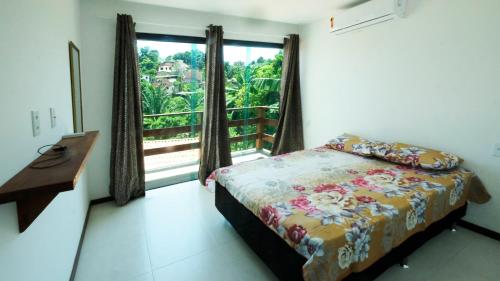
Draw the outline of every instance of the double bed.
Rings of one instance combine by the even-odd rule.
[[[281,280],[372,280],[386,269],[407,256],[427,240],[449,227],[465,215],[472,173],[462,168],[458,168],[445,171],[431,171],[392,163],[373,158],[369,158],[334,150],[326,147],[313,149],[247,162],[216,170],[213,175],[216,185],[215,192],[217,209],[221,212],[248,244]]]

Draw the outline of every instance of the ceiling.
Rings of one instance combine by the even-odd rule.
[[[297,24],[301,24],[328,17],[337,9],[341,6],[357,0],[127,0],[125,1],[165,6],[207,12],[258,19],[276,21]]]

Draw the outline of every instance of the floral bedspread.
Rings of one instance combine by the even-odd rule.
[[[473,174],[465,169],[435,172],[411,168],[382,161],[341,152],[323,147],[244,163],[220,169],[215,172],[215,179],[246,207],[250,210],[300,254],[308,259],[303,268],[304,280],[340,280],[351,273],[364,270],[392,249],[400,244],[413,234],[423,230],[432,223],[444,217],[451,211],[464,205],[467,198],[469,182]]]

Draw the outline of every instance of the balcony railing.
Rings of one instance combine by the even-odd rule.
[[[263,148],[265,142],[272,144],[274,140],[273,135],[265,134],[265,125],[276,128],[278,124],[278,120],[270,118],[266,118],[266,112],[272,110],[277,110],[277,107],[263,106],[257,106],[253,107],[229,108],[227,110],[228,113],[246,110],[255,110],[255,117],[246,119],[228,120],[228,127],[238,127],[250,125],[256,125],[256,132],[254,133],[230,137],[230,144],[251,140],[255,140],[255,147],[258,151]],[[144,115],[144,119],[149,118],[171,117],[180,116],[191,116],[196,115],[196,124],[184,126],[169,127],[157,129],[146,129],[143,133],[144,137],[154,137],[171,138],[183,133],[200,133],[203,116],[203,111],[194,111],[192,112],[181,112],[160,114],[148,115]],[[143,155],[148,156],[185,151],[200,148],[200,141],[146,149]]]

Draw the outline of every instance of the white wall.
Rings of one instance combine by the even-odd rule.
[[[108,188],[109,182],[109,154],[111,143],[111,120],[115,35],[116,17],[117,13],[131,14],[137,24],[136,31],[153,33],[196,36],[204,37],[205,27],[210,24],[224,25],[225,38],[230,39],[251,40],[269,42],[282,42],[285,35],[298,32],[298,26],[286,24],[191,11],[112,0],[99,1],[95,0],[87,0],[82,2],[82,30],[83,86],[85,90],[84,103],[84,124],[87,129],[97,129],[101,131],[102,135],[96,146],[96,156],[90,163],[88,167],[93,176],[89,179],[91,198],[99,198],[109,196]]]
[[[0,0],[0,160],[0,186],[36,157],[36,149],[40,146],[57,142],[62,135],[72,131],[71,96],[69,73],[68,41],[73,41],[80,46],[79,31],[79,2],[75,0],[18,0],[14,1]],[[86,181],[87,177],[86,172],[82,176],[76,190],[59,194],[47,208],[24,233],[20,234],[18,230],[16,204],[12,203],[0,205],[0,279],[12,281],[52,280],[68,280],[73,264],[89,201]],[[32,136],[30,110],[39,110],[41,120],[41,135],[35,138]],[[49,108],[54,107],[58,116],[56,128],[50,129]]]
[[[500,54],[499,18],[500,0],[471,1],[467,0],[410,0],[410,8],[407,18],[381,24],[354,32],[338,36],[328,33],[328,19],[303,26],[301,30],[302,39],[301,43],[302,83],[306,146],[311,147],[322,145],[331,138],[345,132],[349,132],[370,138],[388,141],[400,141],[456,153],[465,159],[465,166],[476,172],[485,183],[494,199],[485,205],[471,205],[467,216],[467,220],[500,232],[500,172],[500,159],[492,156],[494,143],[500,143],[500,83]]]

